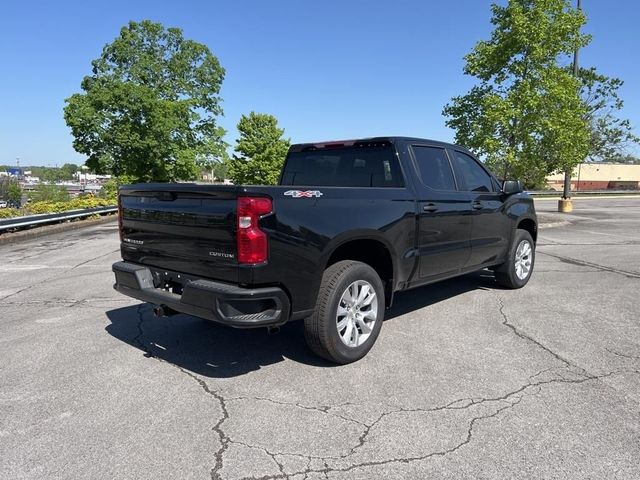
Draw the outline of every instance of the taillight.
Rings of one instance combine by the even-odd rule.
[[[268,214],[272,212],[272,203],[271,199],[262,197],[238,197],[237,202],[237,239],[238,261],[242,264],[254,264],[266,262],[268,255],[268,241],[266,233],[259,229],[258,222],[261,216]]]
[[[120,240],[122,243],[123,239],[123,213],[120,194],[118,194],[117,197],[117,202],[118,228]]]

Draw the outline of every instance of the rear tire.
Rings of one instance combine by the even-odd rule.
[[[376,271],[368,265],[360,262],[347,260],[335,263],[324,271],[314,314],[304,321],[305,339],[311,350],[318,355],[334,363],[345,364],[354,362],[364,357],[373,346],[380,332],[384,316],[385,301],[383,284]]]
[[[523,288],[528,282],[533,271],[535,260],[535,244],[529,232],[521,229],[517,229],[515,234],[505,262],[495,268],[495,278],[498,284],[506,288],[513,289]]]

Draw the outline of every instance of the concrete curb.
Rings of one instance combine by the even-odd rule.
[[[564,226],[565,226],[571,223],[567,221],[559,221],[557,222],[551,222],[539,223],[539,229],[545,229]]]
[[[567,225],[571,223],[569,217],[574,217],[574,216],[565,214],[555,213],[550,213],[545,212],[541,213],[537,213],[538,221],[538,225],[539,229],[543,229],[555,227],[563,226]]]
[[[89,219],[44,226],[32,228],[33,229],[19,231],[14,233],[5,233],[0,236],[0,245],[4,245],[37,238],[48,235],[58,233],[75,230],[96,225],[117,221],[117,215],[111,214],[99,217],[98,219]]]

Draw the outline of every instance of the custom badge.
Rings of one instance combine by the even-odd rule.
[[[301,190],[289,190],[284,193],[285,196],[290,196],[293,198],[311,198],[315,197],[320,198],[323,194],[321,191],[315,190],[299,191]]]

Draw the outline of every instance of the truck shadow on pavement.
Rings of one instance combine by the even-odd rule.
[[[304,338],[302,321],[297,321],[284,325],[279,333],[269,336],[264,328],[243,330],[222,326],[209,321],[182,314],[160,319],[154,318],[151,304],[141,304],[107,311],[106,314],[111,323],[105,329],[110,335],[142,351],[145,356],[160,359],[181,368],[206,377],[219,378],[228,378],[237,376],[289,359],[312,366],[339,367],[318,357],[307,348]],[[454,279],[396,294],[393,307],[386,312],[386,321],[397,319],[405,314],[474,290],[497,289],[492,272],[482,271]]]

